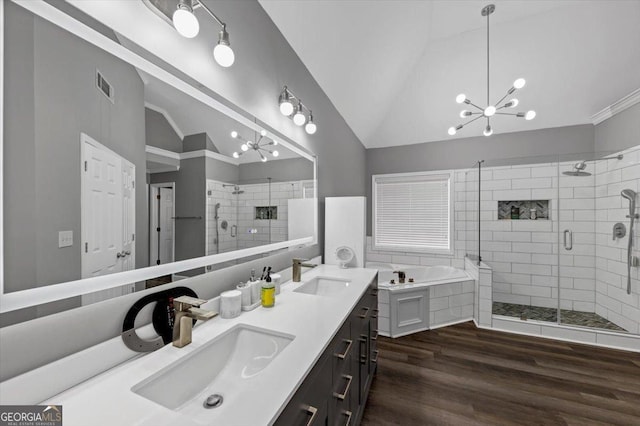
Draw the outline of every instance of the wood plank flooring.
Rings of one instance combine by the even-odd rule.
[[[640,354],[481,329],[471,322],[394,339],[378,337],[379,357],[377,375],[373,383],[362,421],[362,426],[388,425],[593,425],[640,425]]]

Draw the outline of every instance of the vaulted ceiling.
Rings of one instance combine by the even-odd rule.
[[[480,106],[486,105],[486,20],[479,12],[490,1],[320,0],[259,0],[261,4],[354,132],[368,148],[431,142],[451,138],[481,135],[485,120],[480,120],[459,131],[456,136],[448,136],[447,128],[466,121],[458,117],[462,107],[455,102],[456,94],[463,93]],[[492,103],[501,98],[517,77],[524,77],[528,84],[516,94],[520,104],[517,110],[536,110],[537,118],[531,121],[503,116],[492,118],[494,133],[501,133],[591,123],[593,115],[640,87],[640,0],[571,1],[497,0],[495,13],[491,17],[491,47],[490,98]]]

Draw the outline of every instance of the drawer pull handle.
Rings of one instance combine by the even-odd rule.
[[[344,415],[347,417],[347,422],[346,420],[345,426],[350,426],[351,422],[352,414],[352,412],[347,410],[343,410],[342,413]]]
[[[341,394],[334,392],[333,395],[340,400],[344,400],[346,397],[347,393],[348,393],[352,382],[353,376],[349,375],[342,375],[343,378],[347,380],[347,384],[343,393]]]
[[[378,330],[374,330],[375,335],[373,335],[369,338],[374,341],[377,340],[378,336],[379,335]]]
[[[308,406],[306,410],[307,413],[311,415],[311,416],[306,426],[311,426],[313,423],[317,414],[318,409],[312,406]]]
[[[373,353],[375,354],[375,358],[372,357],[371,362],[376,363],[377,363],[379,351],[378,350],[374,350]]]
[[[365,319],[368,313],[368,311],[371,309],[368,307],[363,307],[362,310],[363,308],[363,313],[359,315],[359,317]]]
[[[345,359],[349,352],[352,345],[353,341],[349,339],[343,339],[343,342],[347,343],[347,346],[344,352],[342,353],[334,353],[334,356],[341,359]]]

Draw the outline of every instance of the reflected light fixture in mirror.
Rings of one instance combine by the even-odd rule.
[[[279,109],[282,114],[291,118],[296,125],[303,126],[306,122],[305,131],[310,135],[315,134],[317,130],[317,126],[313,121],[313,115],[311,110],[307,107],[302,102],[298,97],[294,95],[289,88],[285,85],[279,96]],[[294,101],[296,105],[294,106]]]
[[[233,152],[233,157],[237,159],[249,150],[253,150],[258,153],[262,162],[266,162],[267,158],[263,153],[270,153],[274,158],[279,156],[279,152],[276,150],[271,150],[266,147],[273,146],[277,146],[277,141],[273,140],[268,140],[266,137],[266,130],[261,130],[259,139],[258,137],[256,142],[245,139],[234,130],[230,133],[232,138],[242,141],[241,148],[242,152]]]
[[[195,38],[199,32],[199,22],[194,13],[194,9],[201,8],[205,10],[222,28],[219,33],[218,42],[213,51],[213,55],[216,62],[223,67],[229,67],[235,62],[235,54],[230,46],[229,35],[226,29],[226,24],[219,19],[205,4],[196,0],[179,0],[172,18],[173,25],[179,34],[187,38]]]

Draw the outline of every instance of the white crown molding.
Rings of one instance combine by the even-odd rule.
[[[156,155],[170,159],[176,160],[180,160],[181,159],[180,154],[175,152],[156,147],[148,145],[146,145],[145,148],[145,152],[149,154],[153,154]]]
[[[237,160],[226,156],[209,150],[198,150],[194,151],[185,152],[180,154],[180,158],[181,160],[201,157],[205,157],[225,162],[231,164],[235,165],[239,165],[241,163]]]
[[[169,124],[173,129],[182,141],[184,138],[184,134],[170,115],[166,110],[160,107],[145,101],[145,107],[157,112],[163,115]]]
[[[636,89],[636,90],[627,95],[614,103],[595,114],[591,117],[593,125],[597,125],[604,121],[621,112],[640,102],[640,89]]]

